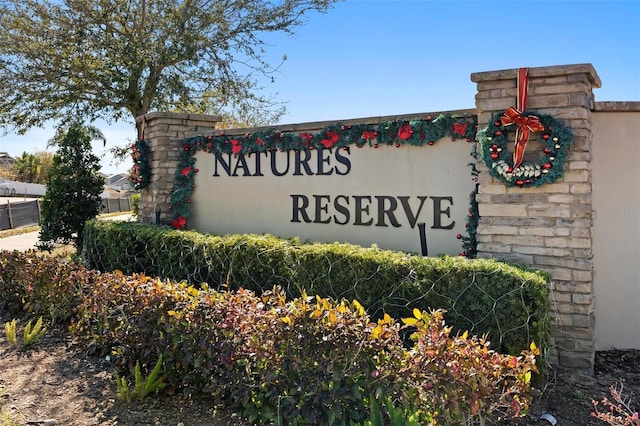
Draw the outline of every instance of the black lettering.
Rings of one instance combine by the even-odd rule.
[[[277,169],[276,158],[278,151],[273,150],[275,151],[271,151],[271,159],[270,163],[271,167],[271,171],[274,176],[283,176],[287,174],[289,170],[290,164],[289,155],[289,151],[286,151],[282,152],[286,157],[286,168],[283,172],[279,172]]]
[[[238,155],[237,160],[232,176],[238,176],[238,172],[237,174],[239,168],[243,170],[243,176],[251,176],[251,173],[245,159],[244,155]]]
[[[447,209],[442,209],[441,203],[443,200],[448,201],[452,206],[453,204],[452,197],[433,197],[432,195],[431,199],[433,200],[434,212],[434,219],[432,229],[451,229],[455,226],[455,221],[452,221],[449,225],[443,226],[441,220],[442,214],[445,214],[449,219],[451,216],[450,211],[450,207],[445,208]]]
[[[254,176],[264,176],[261,171],[261,157],[260,159],[261,154],[264,154],[266,158],[267,156],[268,158],[268,153],[266,152],[261,153],[259,152],[256,152],[248,154],[250,155],[254,155],[255,157],[255,171],[253,175]]]
[[[397,196],[401,203],[406,216],[412,229],[414,228],[417,220],[423,207],[424,203],[428,198],[428,196],[419,196],[417,197],[420,202],[419,207],[415,215],[414,215],[410,205],[409,204],[409,196]]]
[[[231,154],[227,155],[229,156],[229,162],[225,161],[221,154],[217,153],[215,153],[214,160],[214,172],[213,176],[215,177],[219,177],[218,170],[218,164],[220,164],[228,176],[231,176],[231,171],[230,167],[231,159]]]
[[[331,149],[319,149],[317,155],[317,175],[329,175],[333,174],[333,166],[328,171],[324,172],[324,163],[330,166],[330,156],[332,152]],[[325,159],[324,151],[328,151],[329,155]]]
[[[342,195],[337,195],[334,200],[334,207],[336,211],[344,216],[343,222],[337,219],[339,218],[335,215],[333,216],[335,224],[343,225],[347,224],[350,220],[350,213],[347,207],[339,202],[339,200],[344,200],[346,205],[349,206],[349,197]]]
[[[397,202],[395,197],[389,196],[374,196],[378,202],[378,221],[375,226],[388,226],[385,222],[384,217],[387,216],[390,222],[393,227],[400,227],[400,224],[393,213],[397,207]],[[389,201],[389,207],[385,209],[385,201]]]
[[[366,222],[362,222],[362,212],[369,214],[369,205],[363,206],[361,201],[365,200],[371,203],[371,196],[353,196],[355,203],[355,218],[354,225],[371,226],[373,219],[371,218]]]
[[[302,175],[301,166],[304,168],[306,175],[315,175],[309,166],[308,163],[311,158],[311,151],[306,150],[304,151],[295,151],[295,164],[294,171],[293,175]],[[304,153],[304,158],[300,158],[302,153]]]
[[[346,152],[350,155],[350,149],[348,146],[347,149],[344,151],[340,149],[336,149],[335,157],[338,163],[343,164],[346,168],[346,170],[342,171],[336,164],[336,167],[334,168],[337,175],[347,175],[350,171],[351,167],[351,164],[350,159],[342,155],[342,152]]]
[[[304,222],[309,223],[311,222],[307,213],[306,210],[309,204],[309,198],[303,195],[295,195],[291,194],[292,200],[293,209],[291,223],[300,223],[299,215],[303,217]],[[303,203],[300,206],[300,200]]]
[[[315,202],[315,214],[314,223],[322,223],[326,224],[331,222],[331,217],[327,217],[323,220],[321,217],[322,212],[328,214],[328,208],[330,200],[330,195],[313,195]],[[323,205],[323,200],[326,201]]]

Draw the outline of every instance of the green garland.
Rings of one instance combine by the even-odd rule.
[[[537,116],[544,127],[544,131],[532,135],[540,135],[545,142],[545,146],[538,162],[532,163],[522,163],[517,169],[512,167],[512,153],[507,150],[507,144],[509,140],[509,131],[515,128],[515,126],[502,126],[500,119],[504,112],[495,115],[489,125],[478,133],[483,162],[489,169],[490,174],[510,186],[526,187],[531,186],[535,187],[555,181],[563,176],[563,167],[567,157],[569,149],[573,141],[573,133],[550,115],[545,115],[529,112],[522,113],[526,116]]]
[[[474,188],[469,196],[469,207],[465,225],[466,229],[467,235],[457,234],[456,238],[460,239],[462,242],[463,251],[458,255],[472,259],[477,257],[477,228],[479,220],[479,212],[478,203],[476,197],[479,191],[478,176],[479,172],[476,166],[477,161],[478,158],[477,145],[475,145],[470,155],[476,160],[476,161],[468,164],[471,168],[471,174],[475,183]]]
[[[359,148],[365,146],[376,148],[380,145],[388,145],[399,147],[403,145],[422,146],[430,146],[443,137],[449,137],[452,141],[459,140],[474,141],[477,128],[477,116],[440,115],[434,119],[430,115],[424,119],[416,118],[409,120],[386,121],[376,125],[363,124],[345,125],[339,123],[325,127],[319,133],[297,132],[283,132],[273,129],[241,135],[228,135],[222,132],[217,135],[198,136],[181,141],[181,150],[178,161],[171,198],[172,226],[177,229],[185,229],[190,213],[191,196],[193,191],[195,174],[199,171],[195,166],[195,154],[200,151],[216,154],[229,154],[242,155],[273,150],[285,151],[289,150],[302,151],[318,149],[341,149],[354,145]]]
[[[150,183],[151,173],[151,168],[149,162],[149,148],[147,142],[143,140],[140,140],[131,146],[131,154],[134,164],[129,173],[129,181],[134,189],[139,190],[144,189]]]

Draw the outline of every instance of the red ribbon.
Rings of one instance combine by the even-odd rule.
[[[522,112],[526,110],[526,106],[528,95],[528,68],[520,68],[518,72],[517,87],[518,91],[517,104],[517,108],[509,107],[500,119],[502,126],[516,125],[515,143],[515,147],[513,155],[513,169],[517,168],[522,163],[526,146],[530,133],[544,130],[544,126],[540,122],[538,117],[530,115],[525,117]]]

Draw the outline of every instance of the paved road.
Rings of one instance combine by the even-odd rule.
[[[33,232],[2,238],[0,238],[0,250],[4,250],[13,251],[13,250],[26,251],[30,249],[34,249],[39,240],[38,238],[39,234],[39,230],[35,232]],[[111,220],[134,220],[129,212],[123,215],[111,216],[104,219]]]
[[[26,251],[30,249],[35,248],[35,246],[39,241],[38,237],[40,232],[36,232],[32,232],[3,238],[0,238],[0,250],[5,250],[12,251],[17,250],[22,251]]]

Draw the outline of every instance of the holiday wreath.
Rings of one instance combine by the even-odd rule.
[[[536,134],[541,135],[545,145],[537,162],[526,162],[516,165],[512,155],[507,149],[510,127],[509,120],[505,118],[513,108],[494,115],[492,122],[484,129],[478,133],[478,139],[480,143],[482,158],[491,175],[511,186],[538,186],[555,181],[563,175],[563,169],[573,137],[572,132],[551,116],[528,112],[523,113],[520,117],[527,117],[539,123]]]
[[[538,186],[555,181],[563,175],[563,168],[569,148],[573,140],[572,132],[551,116],[526,111],[528,95],[529,73],[528,68],[519,68],[517,76],[517,100],[516,107],[511,107],[493,117],[492,122],[483,130],[478,133],[483,162],[489,169],[491,175],[511,186],[525,187],[530,186]],[[523,163],[525,149],[531,135],[541,135],[546,144],[537,162],[529,163]],[[515,129],[515,142],[513,154],[509,153],[507,149],[508,135],[510,129]]]

